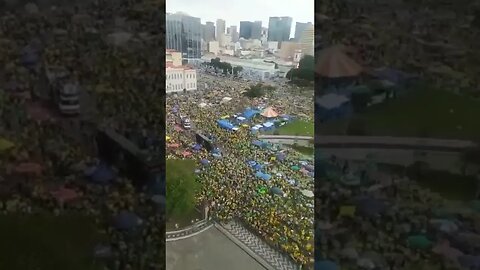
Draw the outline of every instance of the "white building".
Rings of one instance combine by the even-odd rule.
[[[167,65],[166,72],[166,94],[170,93],[181,92],[185,90],[188,91],[197,90],[197,81],[196,70],[188,67],[175,67]]]
[[[215,54],[216,56],[219,52],[219,42],[217,41],[210,41],[208,44],[208,52],[211,53]]]
[[[242,76],[254,80],[258,80],[262,81],[271,78],[278,77],[278,69],[275,68],[275,63],[269,63],[265,62],[261,59],[241,59],[236,57],[226,56],[218,56],[222,62],[226,62],[230,63],[233,67],[237,66],[241,66],[243,68],[242,72]],[[202,57],[203,62],[210,62],[212,58],[216,57],[212,55],[207,55]]]

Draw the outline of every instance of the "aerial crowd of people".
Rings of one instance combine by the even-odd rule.
[[[135,189],[129,179],[119,175],[111,185],[100,185],[87,181],[83,170],[100,163],[91,146],[92,141],[86,128],[89,124],[109,126],[141,143],[152,133],[162,134],[164,95],[158,91],[164,88],[159,66],[156,60],[163,52],[153,49],[162,37],[160,17],[150,3],[139,1],[94,1],[77,6],[60,4],[50,7],[38,7],[30,5],[25,9],[4,9],[0,21],[0,58],[4,64],[1,71],[2,81],[0,94],[1,176],[2,182],[0,204],[0,212],[4,214],[23,213],[48,213],[60,216],[73,213],[89,216],[93,219],[99,232],[107,237],[98,245],[108,251],[106,269],[160,269],[164,256],[164,218],[156,203],[152,202],[147,194]],[[49,90],[42,77],[44,69],[52,66],[60,66],[69,71],[70,79],[78,81],[87,97],[82,103],[82,114],[75,118],[63,118],[55,108],[42,98]],[[111,221],[126,212],[135,213],[142,222],[133,235]],[[140,34],[132,39],[128,45],[121,47],[104,37],[120,30]],[[150,140],[149,148],[162,145],[162,135]],[[147,128],[151,133],[144,133]]]
[[[217,124],[217,120],[242,112],[245,108],[266,105],[271,106],[283,114],[299,115],[307,121],[313,121],[313,107],[304,106],[300,108],[290,101],[295,98],[299,105],[313,97],[313,91],[308,95],[297,94],[291,86],[281,84],[284,89],[267,93],[265,97],[252,99],[244,96],[243,93],[253,84],[242,79],[225,78],[203,73],[198,74],[198,85],[204,89],[197,92],[175,94],[167,96],[167,135],[169,139],[167,143],[167,158],[176,159],[196,159],[199,167],[198,178],[202,188],[198,195],[198,203],[208,202],[210,206],[210,213],[221,222],[227,222],[233,219],[240,220],[250,228],[262,235],[265,240],[281,249],[299,263],[305,265],[313,265],[313,199],[304,196],[301,190],[313,190],[313,176],[306,175],[304,171],[293,170],[305,156],[291,149],[273,145],[267,149],[251,144],[258,137],[249,129],[257,122],[265,121],[264,116],[259,116],[241,125],[239,130],[233,132],[225,130]],[[221,158],[216,158],[204,149],[197,151],[192,150],[197,132],[213,137],[214,145],[220,148]],[[252,160],[261,165],[263,171],[273,176],[267,183],[255,177],[255,172],[247,162]],[[192,130],[183,130],[178,120],[180,116],[191,118]],[[279,188],[283,196],[269,195],[271,187]],[[280,160],[276,157],[279,152],[286,157]],[[312,155],[309,162],[313,164]]]

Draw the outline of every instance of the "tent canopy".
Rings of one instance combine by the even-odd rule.
[[[232,130],[234,127],[234,125],[229,121],[225,119],[220,119],[222,120],[218,120],[217,122],[220,127],[228,130]]]
[[[278,116],[278,113],[274,111],[272,107],[269,107],[267,108],[263,111],[261,115],[268,118],[273,118]]]
[[[250,119],[259,113],[259,111],[258,110],[254,110],[249,108],[247,109],[242,113],[245,118]]]
[[[332,78],[355,77],[359,75],[363,70],[361,66],[343,52],[343,50],[339,47],[333,47],[322,50],[320,53],[319,59],[316,65],[316,73],[324,77]]]

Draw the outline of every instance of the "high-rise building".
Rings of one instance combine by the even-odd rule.
[[[306,28],[301,35],[300,39],[300,43],[301,49],[303,55],[308,55],[313,56],[314,54],[314,42],[315,38],[314,27],[312,24],[308,24]]]
[[[312,25],[311,21],[306,23],[296,22],[295,29],[295,33],[294,40],[296,41],[300,41],[300,39],[303,33],[307,28],[310,25]]]
[[[216,22],[216,39],[218,42],[221,37],[223,33],[224,35],[225,33],[225,20],[221,19],[217,19]]]
[[[215,40],[215,26],[213,22],[206,22],[204,26],[203,39],[207,42],[211,42],[209,41]]]
[[[291,17],[270,17],[269,19],[268,34],[268,41],[278,41],[280,42],[284,41],[288,41],[290,38],[290,33],[291,29],[292,19]]]
[[[251,39],[261,39],[262,27],[262,21],[256,21],[252,23],[251,32]]]
[[[202,26],[200,18],[193,17],[183,13],[177,13],[173,14],[167,14],[166,21],[166,49],[172,49],[182,53],[182,58],[186,60],[191,59],[197,59],[201,58],[201,54]]]
[[[232,38],[232,42],[237,42],[239,38],[239,34],[237,30],[237,26],[232,26],[228,29],[230,29],[230,34]]]
[[[240,30],[239,37],[242,38],[246,39],[250,39],[252,35],[252,31],[253,23],[249,21],[241,21],[240,24]]]

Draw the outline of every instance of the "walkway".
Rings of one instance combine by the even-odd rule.
[[[220,225],[227,233],[234,237],[231,241],[239,242],[238,244],[249,250],[258,256],[267,263],[270,267],[267,266],[267,269],[284,270],[297,270],[301,268],[294,263],[291,259],[286,256],[270,246],[260,238],[252,233],[237,221],[232,221],[228,223]]]
[[[226,224],[222,224],[205,221],[201,221],[194,225],[178,231],[167,232],[167,270],[188,269],[202,270],[205,269],[223,269],[236,270],[235,265],[240,266],[239,270],[248,269],[257,270],[296,270],[301,269],[288,257],[287,257],[277,250],[271,247],[260,238],[252,233],[237,221],[232,221]],[[201,245],[198,249],[192,248],[196,245]],[[230,263],[235,260],[235,264]]]

